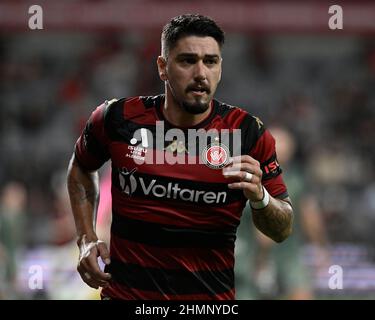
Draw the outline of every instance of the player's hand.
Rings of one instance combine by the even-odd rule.
[[[101,270],[98,263],[98,257],[100,256],[104,263],[108,265],[110,261],[108,248],[104,242],[100,240],[88,240],[85,234],[79,243],[79,251],[80,251],[78,264],[77,269],[83,281],[88,285],[93,288],[97,289],[100,287],[107,287],[111,278],[111,275],[102,271]]]
[[[262,201],[264,194],[263,195],[262,178],[262,171],[260,167],[260,163],[249,155],[241,155],[243,156],[232,157],[229,165],[223,168],[223,176],[231,180],[228,186],[231,189],[239,189],[243,190],[245,197],[251,201]]]

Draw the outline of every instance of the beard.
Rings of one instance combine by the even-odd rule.
[[[209,108],[209,103],[207,102],[203,102],[199,101],[192,103],[184,101],[181,104],[182,108],[187,112],[195,115],[203,113]]]
[[[185,100],[183,100],[180,104],[183,109],[187,112],[191,114],[196,115],[203,113],[209,108],[209,103],[211,100],[211,91],[209,87],[205,86],[204,89],[206,94],[205,98],[204,96],[200,97],[194,97],[194,99],[192,102]],[[194,90],[194,86],[191,86],[186,89],[186,94],[189,94],[189,92]]]
[[[195,97],[192,102],[187,100],[190,100],[186,97],[182,97],[175,94],[176,91],[174,89],[171,83],[169,82],[169,86],[173,97],[175,101],[182,109],[188,113],[195,115],[201,114],[207,111],[210,105],[210,102],[212,98],[212,96],[210,88],[206,86],[204,89],[205,89],[207,95],[206,98],[202,97]],[[185,90],[185,94],[188,94],[190,90],[191,91],[195,88],[191,85]]]

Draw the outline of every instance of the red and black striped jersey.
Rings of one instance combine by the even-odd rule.
[[[162,111],[164,95],[152,97],[133,97],[104,103],[93,112],[76,144],[75,155],[80,165],[88,170],[97,170],[110,158],[112,166],[112,217],[110,250],[111,262],[105,269],[112,274],[113,283],[102,291],[102,295],[118,299],[234,299],[235,295],[234,280],[234,247],[236,235],[242,212],[247,200],[242,191],[228,188],[228,181],[223,175],[220,167],[216,168],[198,160],[202,158],[202,149],[189,150],[188,129],[215,129],[219,132],[226,130],[231,134],[236,128],[242,131],[240,141],[229,143],[226,150],[232,155],[236,149],[240,154],[247,154],[260,161],[263,172],[263,184],[272,196],[282,198],[288,195],[276,157],[274,140],[261,121],[240,108],[230,106],[216,100],[211,101],[211,111],[205,120],[191,128],[179,128],[185,135],[179,141],[166,139],[158,144],[158,124],[162,123],[165,136],[174,126],[165,119]],[[162,159],[170,153],[187,161],[173,163],[166,161],[145,161],[149,159]],[[147,136],[142,134],[142,130],[147,130]]]

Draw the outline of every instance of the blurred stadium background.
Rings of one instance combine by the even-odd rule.
[[[77,253],[74,224],[69,206],[65,184],[66,169],[76,140],[93,108],[106,99],[125,96],[158,94],[163,88],[157,76],[155,60],[160,52],[160,29],[171,17],[184,13],[200,13],[214,17],[227,33],[223,54],[223,78],[217,94],[218,99],[244,108],[259,117],[281,137],[279,147],[285,142],[288,155],[283,165],[297,215],[296,238],[275,247],[251,231],[249,213],[245,214],[241,223],[236,250],[238,260],[236,265],[238,298],[247,299],[308,297],[314,299],[360,299],[375,298],[375,184],[374,175],[375,153],[375,6],[373,1],[336,1],[344,10],[344,30],[330,30],[328,9],[332,2],[312,1],[158,1],[29,1],[13,0],[0,2],[0,299],[98,299],[98,292],[85,287],[76,272]],[[107,239],[109,218],[108,171],[107,167],[102,169],[102,197],[98,229],[103,238]],[[40,4],[43,10],[43,30],[29,30],[28,25],[28,8],[33,4]],[[343,290],[329,289],[330,265],[340,265],[343,271]],[[42,288],[30,289],[33,266],[40,266],[43,273]]]

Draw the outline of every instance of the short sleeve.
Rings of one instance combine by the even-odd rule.
[[[78,139],[75,146],[75,156],[79,164],[84,168],[91,171],[94,171],[98,169],[110,158],[109,149],[109,140],[106,133],[104,119],[106,104],[103,104],[96,108],[96,110],[91,115],[85,126],[81,135]]]
[[[259,138],[250,152],[250,156],[259,161],[263,174],[262,180],[262,184],[273,197],[284,199],[288,196],[287,188],[283,180],[282,174],[282,170],[277,159],[276,151],[275,146],[275,139],[267,129],[264,129],[264,131]]]

